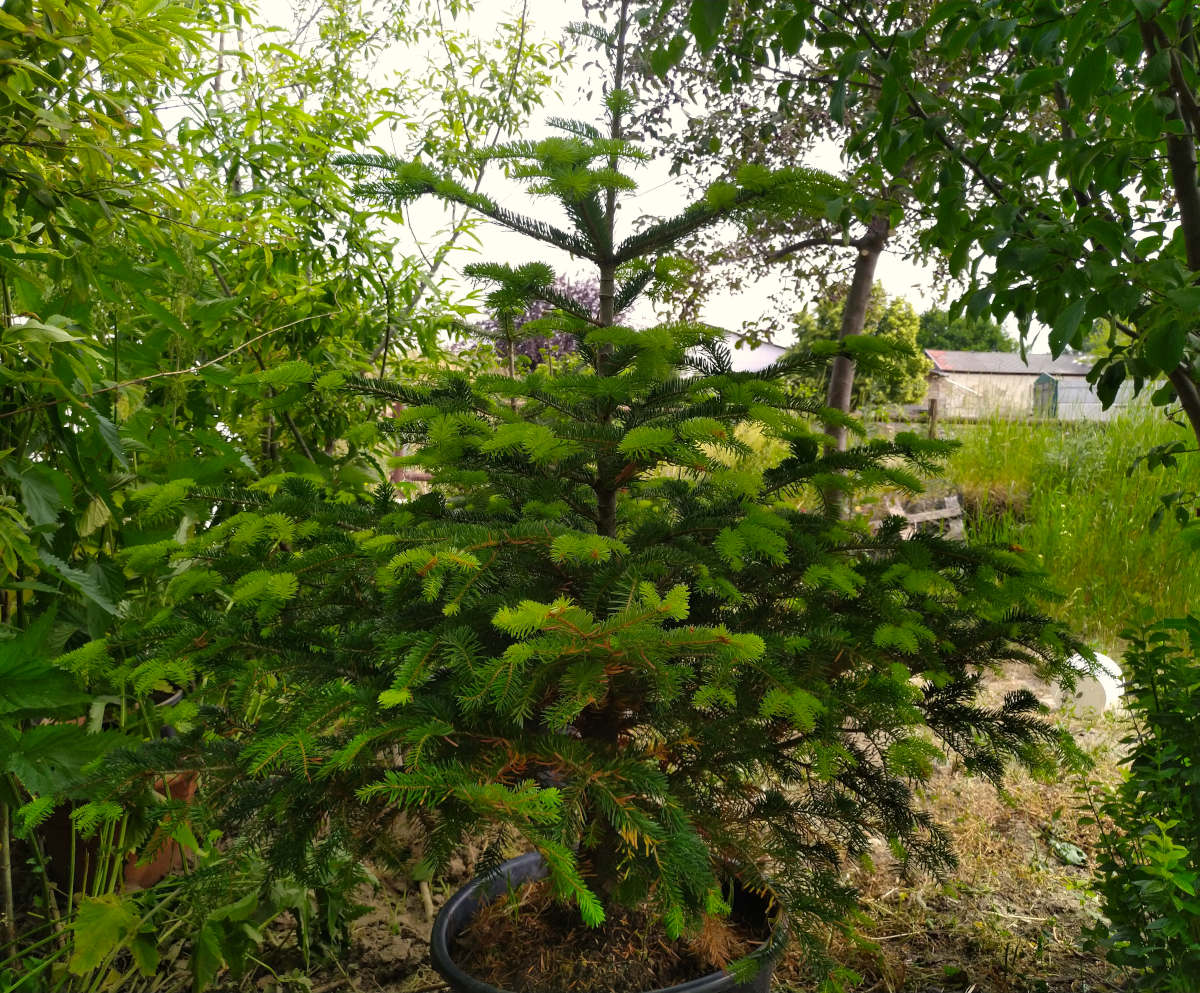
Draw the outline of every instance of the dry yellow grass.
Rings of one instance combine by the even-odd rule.
[[[950,879],[904,878],[884,846],[872,864],[855,867],[851,876],[863,895],[863,915],[853,934],[831,933],[828,947],[834,959],[860,976],[846,988],[860,993],[967,993],[1093,993],[1120,988],[1123,976],[1104,961],[1101,952],[1085,949],[1084,933],[1100,912],[1088,885],[1099,839],[1095,825],[1081,825],[1080,781],[1070,776],[1047,783],[1014,771],[1003,796],[988,783],[948,765],[939,771],[924,802],[952,836],[961,863]],[[1100,782],[1114,782],[1118,774],[1116,745],[1123,733],[1120,717],[1062,714],[1057,718],[1074,732],[1077,742],[1097,763],[1089,775]],[[783,965],[776,989],[813,990],[801,961],[791,960]],[[1068,865],[1051,849],[1051,839],[1072,843],[1088,857],[1085,866]],[[1013,686],[1001,683],[991,689],[998,693]]]

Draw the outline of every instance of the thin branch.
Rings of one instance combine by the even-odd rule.
[[[280,407],[280,412],[293,437],[304,453],[309,462],[315,462],[311,451],[306,443],[289,411]],[[266,372],[266,366],[259,350],[256,348],[251,350],[261,371]],[[273,387],[268,387],[268,393],[274,399],[277,395]]]
[[[801,240],[785,246],[770,253],[765,257],[769,261],[776,261],[800,251],[815,247],[842,246],[843,242],[835,237],[830,233],[822,233]],[[861,239],[845,243],[849,247],[861,247],[858,243]]]
[[[322,314],[310,315],[271,329],[260,334],[216,357],[201,364],[182,369],[164,371],[116,383],[100,389],[77,395],[24,406],[0,413],[0,419],[5,419],[25,412],[51,408],[66,403],[85,401],[113,391],[165,378],[197,374],[203,370],[217,364],[273,334],[306,322],[337,316],[341,310]]]
[[[1181,406],[1188,418],[1199,443],[1200,441],[1200,393],[1189,369],[1182,364],[1167,374],[1168,378],[1175,390]]]
[[[495,129],[488,142],[487,149],[493,149],[498,144],[504,125],[513,123],[515,102],[512,98],[515,91],[520,65],[524,57],[528,0],[524,1],[520,18],[520,33],[506,92],[500,104],[502,109],[500,118],[495,122]],[[433,279],[466,228],[466,217],[461,221],[455,223],[450,237],[435,253],[432,263],[426,260],[428,271],[425,278],[418,283],[413,298],[405,308],[397,323],[406,323],[414,312],[422,299],[426,290],[434,286]],[[390,325],[387,339],[372,352],[372,360],[379,360],[390,345]],[[481,162],[472,192],[479,193],[486,169],[486,162]],[[444,21],[440,3],[438,3],[439,35],[445,44]],[[472,151],[469,128],[465,133],[468,149]],[[406,212],[406,223],[411,224]]]

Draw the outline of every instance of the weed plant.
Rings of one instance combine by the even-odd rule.
[[[1037,559],[1066,598],[1054,609],[1090,639],[1112,651],[1120,645],[1119,632],[1130,625],[1141,608],[1148,607],[1155,616],[1182,616],[1200,597],[1200,576],[1192,566],[1192,556],[1170,518],[1157,528],[1152,521],[1166,494],[1200,488],[1200,461],[1184,455],[1176,467],[1148,470],[1134,460],[1155,446],[1187,439],[1186,431],[1163,418],[1160,411],[1138,407],[1108,422],[1025,422],[995,417],[980,422],[948,426],[947,434],[962,443],[947,465],[946,480],[966,498],[968,538],[1022,547]]]
[[[1132,717],[1132,729],[1123,742],[1128,752],[1124,764],[1127,775],[1114,789],[1093,783],[1087,791],[1098,823],[1106,825],[1097,886],[1107,918],[1099,923],[1095,932],[1112,963],[1134,969],[1133,989],[1184,992],[1195,989],[1200,967],[1200,790],[1200,682],[1196,680],[1195,659],[1200,642],[1200,619],[1194,616],[1160,622],[1128,633],[1131,644],[1125,658],[1127,701]]]

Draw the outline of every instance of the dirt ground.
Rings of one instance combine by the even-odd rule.
[[[883,845],[871,864],[849,870],[863,895],[862,914],[853,934],[829,934],[828,949],[845,970],[845,990],[863,993],[1098,993],[1121,989],[1122,975],[1107,965],[1099,952],[1085,948],[1084,932],[1099,914],[1088,884],[1098,841],[1096,827],[1079,825],[1083,801],[1076,780],[1040,782],[1022,773],[1012,774],[1003,796],[985,781],[968,778],[949,765],[938,773],[924,800],[953,837],[961,865],[951,879],[903,878]],[[418,884],[381,877],[378,886],[361,897],[372,909],[355,923],[352,948],[340,968],[314,976],[275,974],[245,985],[269,993],[303,990],[313,993],[438,993],[445,988],[428,963],[429,909],[435,910],[472,875],[469,855],[427,888],[428,906]],[[1094,760],[1093,779],[1112,782],[1116,776],[1116,747],[1124,731],[1119,716],[1057,712],[1056,718],[1075,733],[1078,743]],[[802,961],[792,956],[776,971],[775,990],[810,993],[818,989]],[[988,690],[999,695],[1021,681],[999,679]],[[1045,686],[1032,687],[1047,700],[1053,695]]]

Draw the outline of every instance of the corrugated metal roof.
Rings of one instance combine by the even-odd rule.
[[[1019,353],[1001,352],[985,352],[926,349],[925,354],[934,364],[934,372],[951,373],[975,373],[1005,375],[1036,375],[1044,373],[1060,376],[1085,376],[1091,365],[1063,355],[1056,360],[1050,354],[1028,355],[1028,362],[1023,361]]]

